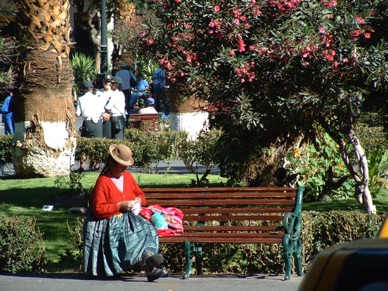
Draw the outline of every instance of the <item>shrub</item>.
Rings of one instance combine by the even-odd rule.
[[[351,197],[354,193],[354,180],[350,178],[349,172],[344,163],[339,151],[338,146],[334,140],[326,133],[317,126],[315,137],[309,142],[305,143],[288,153],[287,160],[290,163],[285,167],[292,173],[299,173],[298,179],[301,184],[305,185],[308,191],[304,197],[304,201],[316,201],[330,198],[341,199],[346,199]],[[351,151],[351,147],[347,150]]]
[[[360,211],[331,211],[327,212],[305,211],[303,214],[302,234],[305,266],[307,267],[311,262],[312,259],[321,251],[331,246],[341,244],[355,240],[365,238],[372,238],[376,237],[385,215],[370,214]]]
[[[2,135],[4,136],[0,136],[0,164],[12,163],[12,156],[13,140],[13,136],[9,135]]]
[[[178,158],[182,160],[189,172],[190,173],[197,173],[196,169],[198,164],[205,166],[206,170],[202,177],[200,179],[197,174],[197,180],[192,182],[193,185],[202,186],[207,182],[207,176],[218,163],[216,162],[217,158],[217,153],[221,150],[218,146],[218,140],[221,135],[221,131],[213,129],[214,130],[204,130],[200,131],[197,139],[193,141],[187,139],[182,139],[176,144],[178,156]]]
[[[73,70],[75,81],[75,89],[76,91],[78,96],[84,95],[82,93],[82,82],[85,81],[92,81],[96,77],[97,73],[95,66],[95,63],[93,58],[84,54],[80,53],[75,53],[71,58],[71,65]]]
[[[74,265],[74,269],[77,271],[82,271],[83,253],[83,231],[84,217],[78,217],[75,226],[71,227],[67,221],[67,228],[69,232],[70,236],[69,243],[70,247],[65,254],[61,255],[60,263],[64,263]]]
[[[41,272],[45,263],[44,254],[45,252],[42,234],[36,224],[36,219],[32,217],[15,216],[13,217],[0,217],[0,272],[10,273],[33,272]]]

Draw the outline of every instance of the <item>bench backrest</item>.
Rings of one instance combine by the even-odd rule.
[[[220,236],[220,240],[225,240],[219,232],[223,232],[234,241],[244,242],[246,240],[252,242],[259,242],[257,232],[262,233],[260,240],[262,242],[264,235],[269,242],[280,242],[284,234],[284,228],[283,221],[286,213],[293,213],[300,217],[301,209],[301,194],[298,188],[286,187],[212,187],[210,188],[142,188],[145,193],[148,205],[158,204],[164,207],[176,207],[182,210],[184,214],[184,221],[189,225],[185,225],[185,233],[196,232],[217,232],[217,236]],[[232,232],[251,232],[253,230],[256,234],[251,239],[247,239],[247,235],[238,239],[237,235],[233,238]]]
[[[158,113],[150,113],[148,114],[130,114],[128,122],[128,126],[131,127],[145,129],[149,129],[149,128],[155,131],[159,131],[159,119],[161,115]]]

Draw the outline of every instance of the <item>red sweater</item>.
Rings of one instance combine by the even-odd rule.
[[[128,200],[133,200],[137,197],[141,197],[141,205],[145,205],[146,203],[144,192],[141,190],[136,181],[130,172],[124,171],[124,191],[122,192],[118,189],[111,179],[111,178],[104,174],[100,175],[97,180],[93,190],[92,197],[92,207],[94,216],[99,219],[111,218],[113,216],[121,213],[117,204],[117,202]]]

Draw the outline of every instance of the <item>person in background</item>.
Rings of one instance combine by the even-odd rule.
[[[95,90],[98,90],[103,89],[104,74],[100,73],[98,73],[94,82],[93,81],[93,86]]]
[[[81,137],[102,137],[102,115],[104,112],[104,104],[100,102],[97,97],[93,93],[94,87],[92,83],[88,81],[84,81],[83,84],[84,95],[78,98],[78,101],[76,109],[76,117],[82,117],[83,119],[81,130]]]
[[[112,97],[114,92],[111,88],[111,77],[108,73],[104,78],[103,84],[103,88],[99,90],[97,90],[95,94],[99,99],[100,97],[99,102],[101,102],[104,104],[104,108],[109,102]],[[111,138],[112,134],[111,131],[111,127],[110,114],[108,110],[104,110],[106,111],[102,114],[103,123],[102,124],[102,133],[104,138],[112,139]]]
[[[146,101],[146,107],[139,110],[139,114],[151,114],[158,113],[154,107],[154,105],[155,103],[153,98],[149,97]]]
[[[122,80],[122,91],[125,97],[125,109],[128,113],[130,107],[131,89],[131,82],[136,82],[136,78],[132,71],[128,69],[128,65],[124,62],[120,65],[120,70],[116,73],[115,77],[120,77]]]
[[[121,89],[122,78],[116,76],[111,79],[111,87],[114,92],[112,97],[108,103],[105,108],[110,114],[111,125],[112,139],[124,139],[124,132],[126,119],[125,108],[125,97]]]
[[[166,92],[166,75],[163,69],[163,60],[160,60],[158,69],[154,71],[153,78],[153,97],[155,101],[155,108],[158,112],[162,111],[160,102],[163,102],[163,106],[164,106],[163,110],[164,112],[162,116],[162,118],[169,118],[170,110],[169,101]]]
[[[140,98],[142,98],[144,101],[144,105],[147,97],[147,91],[148,91],[150,87],[148,82],[145,79],[144,80],[142,75],[138,75],[137,78],[137,86],[136,84],[137,91],[131,94],[130,103],[130,108],[133,109],[135,104],[138,100]]]
[[[114,144],[109,147],[108,156],[104,167],[96,182],[92,192],[90,210],[85,219],[83,231],[84,249],[83,269],[88,275],[97,276],[114,276],[137,266],[145,271],[148,281],[152,282],[168,274],[165,270],[158,267],[163,261],[163,256],[159,253],[159,238],[155,227],[141,216],[137,215],[141,205],[146,205],[146,197],[131,173],[126,170],[128,166],[132,166],[134,162],[130,148],[123,144]]]
[[[14,108],[14,97],[13,99],[14,93],[15,88],[7,88],[7,91],[9,94],[5,99],[3,104],[1,108],[2,119],[4,123],[4,134],[7,135],[14,135],[14,118],[13,114]]]

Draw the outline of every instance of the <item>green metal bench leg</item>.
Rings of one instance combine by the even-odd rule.
[[[291,249],[289,243],[289,235],[286,235],[283,239],[283,257],[285,264],[285,276],[284,280],[290,280],[291,272],[291,256],[292,258]]]
[[[202,243],[195,243],[192,245],[193,249],[194,255],[196,259],[196,263],[197,275],[202,275],[202,259],[203,261],[202,252]]]
[[[296,272],[298,276],[302,276],[302,264],[301,260],[302,256],[302,243],[300,238],[296,239],[291,237],[290,235],[286,234],[284,238],[283,239],[283,257],[285,264],[285,276],[284,280],[290,280],[292,263],[292,259],[294,259],[295,266]]]
[[[302,240],[300,239],[298,239],[296,243],[296,249],[294,255],[295,269],[298,276],[302,276],[303,275],[302,264]]]
[[[192,248],[191,245],[193,244],[187,241],[185,243],[185,248],[186,266],[185,273],[183,279],[187,279],[190,277],[192,266]]]
[[[185,244],[185,248],[186,266],[185,273],[183,279],[188,279],[190,276],[192,268],[192,257],[195,256],[196,260],[197,275],[198,274],[202,274],[202,244],[200,243],[191,243],[186,241]]]

